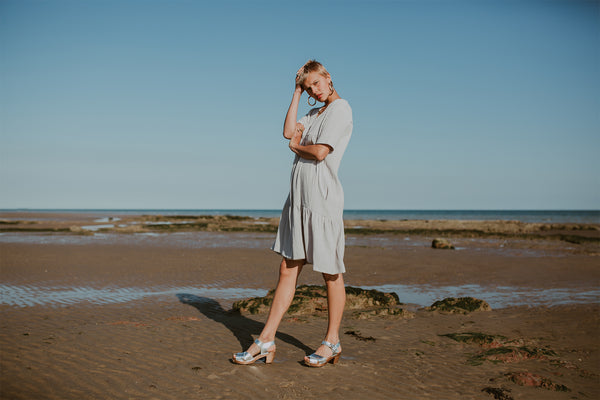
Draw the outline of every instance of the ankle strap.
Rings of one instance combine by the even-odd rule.
[[[331,343],[327,341],[324,340],[320,343],[328,347],[332,350],[333,354],[337,353],[338,350],[341,344],[341,342],[338,342],[338,343],[334,345]]]
[[[261,353],[266,351],[275,344],[275,341],[266,342],[264,343],[259,340],[260,339],[255,339],[254,343],[261,349]]]

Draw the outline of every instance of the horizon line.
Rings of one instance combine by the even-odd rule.
[[[9,211],[278,211],[282,208],[46,208],[18,207],[16,208],[0,208],[0,212]],[[354,208],[345,208],[344,211],[442,211],[446,212],[451,211],[577,211],[600,212],[600,209],[576,208],[569,209],[565,208],[508,208],[504,209],[490,208],[470,208],[458,209],[426,208],[421,209],[413,208]]]

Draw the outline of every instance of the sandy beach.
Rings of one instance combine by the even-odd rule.
[[[597,224],[548,226],[538,224],[429,221],[371,222],[348,222],[345,284],[365,288],[394,288],[411,316],[392,316],[357,319],[348,311],[342,324],[343,355],[339,364],[317,369],[305,368],[300,361],[320,343],[326,324],[324,315],[290,315],[283,320],[277,339],[277,353],[273,365],[237,366],[230,362],[231,353],[243,350],[260,331],[266,316],[229,313],[234,300],[261,295],[276,285],[279,256],[269,250],[274,220],[193,220],[177,226],[175,218],[154,218],[155,225],[141,224],[141,216],[102,221],[96,215],[3,213],[0,240],[0,282],[2,289],[0,344],[0,397],[4,399],[243,399],[348,398],[401,399],[588,399],[600,397],[599,317],[600,281],[598,234]],[[429,311],[424,308],[447,293],[481,298],[492,304],[492,311],[450,314]],[[307,266],[298,284],[322,284],[322,278]],[[457,250],[431,249],[431,240],[440,235],[449,239]],[[113,225],[89,229],[91,225]],[[351,229],[372,229],[361,233]]]

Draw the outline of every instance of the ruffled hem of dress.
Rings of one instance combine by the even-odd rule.
[[[330,274],[345,273],[345,266],[343,260],[345,243],[343,219],[324,216],[314,212],[308,208],[301,206],[293,206],[293,210],[288,210],[288,215],[283,211],[276,240],[271,249],[289,259],[306,259],[307,263],[313,264],[313,270],[319,272]]]

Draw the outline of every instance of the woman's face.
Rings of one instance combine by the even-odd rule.
[[[320,102],[325,102],[329,96],[331,91],[329,86],[329,82],[331,81],[330,77],[326,77],[321,74],[317,72],[310,72],[304,81],[303,85],[308,95],[312,97]]]

